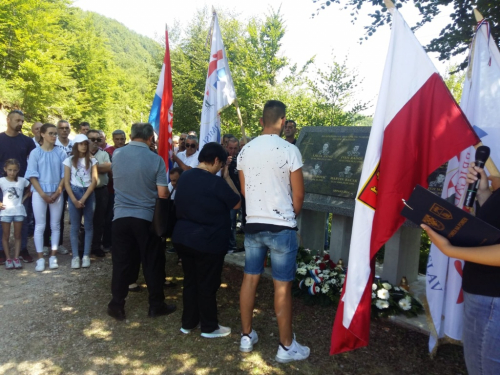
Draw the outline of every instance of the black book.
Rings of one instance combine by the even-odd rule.
[[[452,245],[464,247],[470,247],[490,245],[495,244],[500,242],[500,230],[459,208],[419,185],[417,185],[410,197],[406,202],[401,214],[403,216],[417,224],[426,224],[438,233],[448,238]]]

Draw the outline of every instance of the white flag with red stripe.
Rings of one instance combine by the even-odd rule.
[[[398,11],[391,9],[393,17],[391,38],[375,115],[364,163],[355,206],[347,277],[333,327],[330,353],[335,354],[368,345],[372,287],[375,255],[382,246],[397,230],[405,220],[400,214],[403,207],[402,199],[407,199],[417,184],[427,186],[427,177],[438,167],[465,148],[479,141],[473,130],[422,47]]]
[[[489,32],[489,25],[485,20],[478,25],[471,49],[468,67],[463,87],[461,102],[461,108],[481,139],[482,143],[490,147],[492,160],[496,165],[500,165],[500,148],[497,143],[500,138],[500,59],[500,53],[496,44]],[[433,351],[439,338],[448,337],[454,340],[462,340],[463,297],[462,292],[462,277],[463,261],[447,257],[432,244],[427,266],[426,279],[426,296],[432,320],[431,335],[429,342],[429,352]],[[475,160],[475,149],[471,147],[464,150],[448,162],[447,174],[442,194],[442,198],[453,198],[456,206],[463,208],[463,197],[467,188],[465,180],[469,163]]]
[[[211,42],[211,50],[203,103],[202,109],[200,131],[200,140],[199,145],[200,151],[205,144],[211,142],[220,142],[221,137],[220,112],[234,102],[236,95],[221,34],[217,15],[214,11],[214,21]]]

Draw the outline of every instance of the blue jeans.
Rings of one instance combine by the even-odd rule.
[[[244,243],[245,247],[245,264],[244,273],[255,275],[262,274],[264,270],[264,261],[267,255],[268,248],[271,253],[271,259],[272,275],[274,280],[288,282],[294,280],[296,269],[296,258],[298,249],[297,234],[296,230],[283,230],[279,232],[273,232],[265,231],[253,234],[246,234]]]
[[[236,236],[236,220],[237,214],[239,210],[235,209],[230,209],[231,230],[228,249],[231,250],[235,250],[237,249]]]
[[[82,215],[84,218],[85,238],[84,243],[84,256],[88,256],[90,253],[93,234],[93,219],[95,207],[95,196],[93,192],[84,203],[84,208],[78,209],[75,207],[71,199],[68,199],[68,206],[71,224],[70,231],[70,239],[73,257],[74,258],[78,257],[78,238]],[[77,200],[81,199],[87,190],[87,188],[78,187],[71,185],[72,191]]]
[[[27,248],[28,232],[28,221],[26,216],[24,220],[21,232],[21,251],[23,251]],[[24,205],[27,212],[28,212],[28,208],[27,206],[28,202],[31,206],[31,199],[26,199],[24,203],[22,204]],[[3,235],[3,231],[1,225],[0,224],[0,237],[1,239]],[[1,190],[0,191],[0,201],[3,201],[3,194]],[[3,252],[3,246],[0,240],[0,251]]]
[[[472,294],[464,292],[463,340],[464,352],[467,369],[470,375],[489,375],[500,374],[500,297],[491,297]]]

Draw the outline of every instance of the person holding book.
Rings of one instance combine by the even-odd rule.
[[[450,257],[464,260],[462,288],[464,293],[463,339],[464,353],[468,374],[500,374],[500,244],[478,247],[460,247],[451,245],[448,239],[432,230],[429,226],[422,224],[422,228],[426,231],[433,243],[446,255]],[[476,217],[495,227],[500,229],[500,216],[498,212],[500,208],[500,189],[498,189],[497,178],[491,178],[494,191],[489,190],[488,178],[483,169],[476,167],[472,162],[467,175],[467,184],[474,183],[480,176],[480,182],[477,194],[477,212]]]

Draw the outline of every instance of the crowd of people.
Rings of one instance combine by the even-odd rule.
[[[32,127],[33,139],[21,134],[25,115],[19,110],[11,111],[7,117],[7,130],[0,134],[0,164],[4,166],[5,177],[0,178],[0,219],[3,229],[0,259],[7,269],[22,268],[21,261],[32,262],[26,246],[29,233],[33,233],[37,257],[35,271],[45,271],[47,255],[49,269],[58,269],[57,256],[72,253],[71,269],[91,267],[90,255],[103,256],[111,250],[112,257],[111,298],[106,312],[117,320],[125,320],[125,300],[130,290],[134,291],[141,264],[149,295],[149,317],[171,314],[177,306],[165,303],[164,288],[176,285],[166,281],[165,262],[165,240],[154,231],[152,222],[158,200],[170,200],[174,206],[172,242],[184,272],[181,332],[188,334],[199,327],[202,337],[211,338],[223,337],[231,334],[231,328],[220,325],[218,320],[216,294],[221,284],[221,277],[225,254],[245,251],[245,276],[241,287],[240,302],[242,324],[240,350],[248,353],[259,340],[252,318],[257,285],[264,268],[264,261],[270,251],[275,291],[275,307],[280,335],[276,359],[282,363],[309,357],[309,349],[296,341],[292,331],[292,314],[291,289],[296,267],[295,261],[298,248],[296,218],[301,208],[304,195],[301,154],[295,144],[296,123],[286,120],[286,106],[278,101],[270,101],[265,104],[261,121],[263,133],[254,139],[247,137],[239,139],[230,134],[224,135],[220,143],[212,142],[199,149],[196,132],[183,133],[173,138],[174,150],[168,175],[165,162],[156,152],[154,131],[149,123],[132,124],[129,144],[124,132],[118,129],[112,133],[113,146],[108,145],[103,131],[91,129],[89,123],[80,123],[78,135],[70,139],[71,126],[65,119],[53,124],[34,123]],[[62,246],[62,237],[66,205],[69,213],[71,251]],[[244,248],[236,245],[237,217],[245,234]],[[9,250],[10,225],[14,225],[14,251]],[[284,129],[286,139],[281,138]]]

